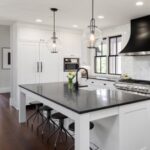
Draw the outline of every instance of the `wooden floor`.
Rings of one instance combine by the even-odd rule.
[[[0,150],[53,150],[53,144],[54,138],[49,141],[51,142],[47,144],[47,142],[42,140],[41,136],[37,136],[36,132],[31,130],[32,129],[25,124],[21,125],[18,122],[18,111],[11,107],[9,107],[9,94],[0,94]],[[66,150],[66,145],[69,145],[67,144],[59,144],[57,150]],[[45,138],[46,140],[46,137]]]

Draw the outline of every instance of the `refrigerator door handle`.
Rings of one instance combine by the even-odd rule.
[[[43,72],[43,62],[41,62],[41,72]]]
[[[39,62],[37,62],[37,72],[39,72]]]

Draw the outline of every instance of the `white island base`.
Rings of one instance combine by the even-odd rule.
[[[101,150],[150,150],[150,103],[149,101],[146,101],[142,102],[126,105],[119,107],[118,114],[117,114],[113,116],[109,116],[99,120],[94,121],[95,127],[93,131],[91,131],[91,138],[90,136],[91,141],[97,145],[100,149]]]
[[[83,114],[79,114],[49,100],[22,88],[20,88],[20,101],[19,118],[19,122],[22,123],[26,122],[26,97],[30,97],[39,101],[46,105],[47,105],[60,112],[67,116],[75,121],[75,150],[89,150],[90,139],[104,150],[150,150],[150,101],[144,101],[126,105],[114,107],[96,111],[90,112]],[[95,122],[95,126],[94,130],[90,133],[89,128],[89,124],[90,120]]]

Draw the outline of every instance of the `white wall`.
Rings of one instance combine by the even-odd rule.
[[[4,25],[0,25],[0,93],[7,92],[11,91],[10,90],[10,70],[2,69],[2,49],[3,47],[7,47],[10,48],[10,26]]]
[[[131,78],[145,80],[150,80],[150,56],[122,56],[122,60],[121,64],[122,68],[122,74],[127,73]],[[108,37],[118,35],[122,35],[122,50],[125,47],[129,40],[130,36],[131,29],[130,28],[130,24],[125,24],[127,25],[123,25],[107,29],[103,30],[103,37]],[[94,55],[92,51],[91,54],[91,62],[92,74],[95,75],[94,72],[93,65],[94,67]]]

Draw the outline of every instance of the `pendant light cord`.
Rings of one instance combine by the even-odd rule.
[[[53,11],[53,42],[55,43],[56,42],[56,38],[55,25],[55,11]]]
[[[51,8],[51,10],[53,13],[53,38],[52,36],[53,43],[56,43],[56,38],[57,40],[56,33],[56,28],[55,24],[56,20],[55,17],[56,19],[55,14],[58,9],[56,8]]]
[[[92,19],[94,19],[94,0],[92,0]]]
[[[90,31],[93,35],[95,32],[95,24],[94,11],[94,0],[92,0],[92,17],[90,23]]]

